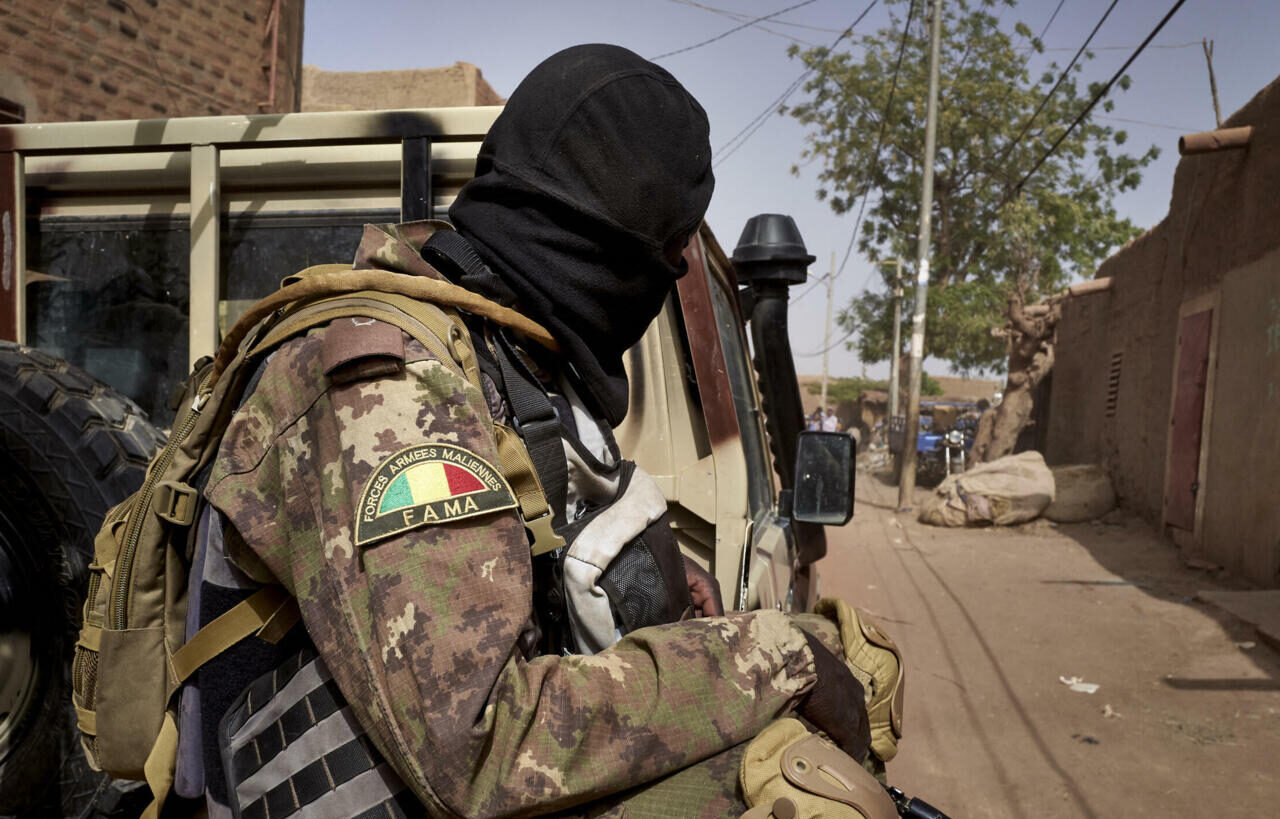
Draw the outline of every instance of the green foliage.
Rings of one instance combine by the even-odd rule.
[[[1072,278],[1091,273],[1103,257],[1139,232],[1112,204],[1116,195],[1139,185],[1142,170],[1159,154],[1154,145],[1137,157],[1118,152],[1128,134],[1098,123],[1092,113],[1038,170],[1019,195],[1015,186],[1087,103],[1096,86],[1078,87],[1079,63],[1032,122],[1031,117],[1063,69],[1054,63],[1033,81],[1027,61],[1044,50],[1025,24],[1017,23],[1009,34],[990,10],[997,5],[1014,6],[1013,0],[952,0],[944,5],[937,153],[935,168],[929,303],[925,355],[943,358],[960,370],[981,372],[1004,367],[1007,356],[1004,342],[992,336],[991,329],[1003,325],[1008,295],[1016,287],[1031,301],[1063,288]],[[819,196],[838,213],[849,212],[865,192],[872,191],[857,248],[872,260],[915,257],[928,83],[928,32],[922,0],[886,0],[894,9],[894,27],[864,37],[849,51],[792,48],[790,53],[814,71],[804,88],[809,98],[788,111],[808,128],[803,160],[821,162]],[[839,313],[840,325],[857,336],[856,347],[863,362],[887,360],[892,344],[892,266],[879,265],[880,287],[868,289]],[[916,3],[894,100],[880,151],[875,150],[897,58],[908,2]],[[907,286],[904,317],[910,315],[914,286]],[[1111,112],[1114,103],[1107,99],[1094,111]]]
[[[834,405],[847,401],[856,402],[865,391],[883,391],[888,389],[888,382],[883,380],[877,380],[858,377],[848,378],[829,378],[828,383],[828,403]],[[821,395],[821,385],[819,381],[807,384],[808,393],[816,395]]]
[[[859,377],[848,378],[832,378],[828,380],[828,403],[834,405],[847,401],[856,402],[865,391],[888,391],[888,380],[878,380]],[[944,391],[940,383],[934,378],[922,372],[921,393],[926,396],[942,396]],[[821,382],[807,383],[809,394],[821,395]]]

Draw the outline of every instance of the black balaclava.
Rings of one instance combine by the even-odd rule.
[[[666,70],[619,46],[583,45],[560,51],[537,66],[515,90],[483,142],[477,160],[476,177],[465,185],[449,212],[450,219],[497,277],[463,273],[461,284],[499,301],[518,303],[520,310],[547,327],[558,340],[582,387],[612,426],[621,422],[628,406],[628,386],[622,359],[659,311],[675,280],[687,271],[685,261],[673,265],[665,258],[699,227],[713,191],[708,122],[702,107]]]

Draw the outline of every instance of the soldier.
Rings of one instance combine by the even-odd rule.
[[[432,816],[477,816],[547,813],[583,806],[598,813],[619,804],[646,805],[664,815],[733,815],[745,809],[737,785],[742,746],[780,716],[797,712],[860,761],[870,745],[863,687],[841,659],[838,627],[818,617],[802,621],[772,610],[691,619],[606,633],[571,610],[568,624],[547,610],[560,602],[543,585],[514,496],[500,474],[496,426],[519,416],[512,363],[552,402],[569,464],[556,529],[567,535],[592,517],[591,475],[615,475],[620,462],[610,431],[625,415],[629,388],[621,357],[640,337],[687,266],[680,253],[702,221],[713,188],[707,120],[701,107],[667,71],[618,46],[594,45],[566,49],[540,64],[518,87],[482,145],[476,172],[449,212],[457,233],[438,222],[366,229],[354,265],[448,280],[542,323],[554,338],[555,351],[479,321],[470,322],[484,390],[474,388],[443,355],[383,322],[343,319],[283,344],[266,362],[227,431],[205,493],[225,521],[225,552],[250,578],[279,580],[299,601],[305,628],[354,717],[395,773]],[[719,615],[718,591],[708,576],[693,570],[686,580],[693,610]],[[648,537],[668,527],[651,514],[640,525]]]

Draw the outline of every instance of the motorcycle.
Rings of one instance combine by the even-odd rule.
[[[965,472],[968,453],[973,443],[973,431],[960,424],[952,428],[944,432],[921,430],[917,435],[917,482],[923,484],[938,484],[949,475]]]
[[[937,433],[933,429],[933,418],[924,415],[920,420],[920,428],[915,437],[915,479],[918,484],[927,485],[939,484],[949,475],[964,472],[969,460],[969,450],[973,448],[975,425],[966,418],[962,418],[949,430]],[[890,425],[890,450],[895,454],[901,450],[902,435],[900,418],[892,418]]]

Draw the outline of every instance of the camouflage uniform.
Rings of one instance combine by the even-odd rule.
[[[449,443],[498,464],[489,401],[459,374],[406,335],[402,372],[333,384],[322,369],[323,327],[277,349],[225,435],[206,493],[250,548],[242,563],[259,558],[300,603],[305,625],[342,691],[382,753],[433,815],[491,816],[553,812],[630,791],[665,776],[671,788],[712,778],[719,788],[703,800],[707,815],[725,815],[737,776],[732,750],[791,709],[816,681],[813,654],[793,619],[772,610],[695,620],[635,632],[596,656],[542,656],[526,662],[516,644],[532,613],[530,549],[518,510],[497,511],[460,521],[421,526],[360,548],[352,535],[362,489],[379,464],[406,447],[427,442]],[[384,229],[368,226],[355,264],[438,277],[417,253],[426,232],[414,226]],[[823,640],[839,650],[835,628],[824,628]],[[637,815],[645,793],[635,790]]]

